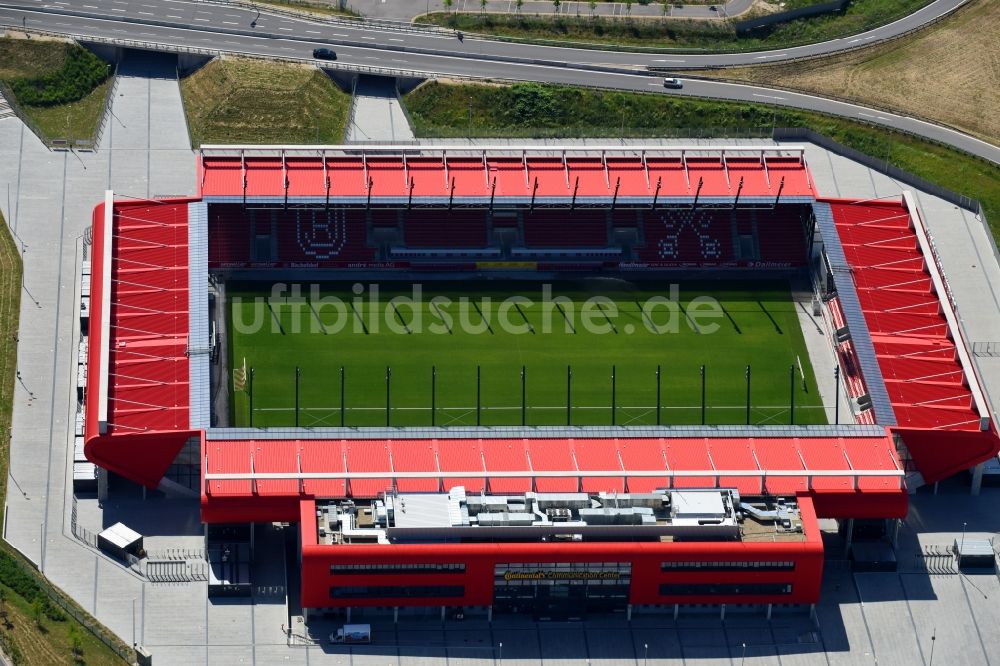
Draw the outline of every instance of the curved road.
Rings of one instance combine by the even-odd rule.
[[[321,44],[335,46],[340,63],[437,76],[475,77],[544,82],[571,85],[589,85],[622,90],[664,92],[660,79],[647,73],[645,66],[691,67],[715,64],[772,61],[803,55],[803,49],[818,53],[840,50],[849,42],[876,40],[872,33],[833,42],[767,53],[700,55],[641,54],[558,48],[470,39],[460,41],[448,33],[400,30],[377,26],[354,26],[344,22],[328,23],[270,15],[230,6],[184,0],[57,0],[41,5],[30,0],[9,0],[0,3],[0,24],[21,25],[73,35],[145,41],[171,47],[220,50],[280,58],[310,58],[312,49]],[[946,144],[1000,164],[1000,148],[951,129],[896,114],[804,94],[713,81],[687,80],[683,89],[669,92],[680,95],[774,104],[834,114],[907,131]],[[938,0],[924,9],[924,20],[961,5],[965,0]]]

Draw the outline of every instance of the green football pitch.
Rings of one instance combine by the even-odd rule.
[[[416,288],[412,283],[229,284],[227,291],[232,425],[261,427],[390,426],[609,425],[745,424],[760,424],[814,424],[827,422],[787,282],[750,280],[718,282],[653,283],[594,278],[580,281],[546,284],[505,280],[423,283]]]

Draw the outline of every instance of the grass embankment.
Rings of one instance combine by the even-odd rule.
[[[270,285],[234,285],[229,289],[232,367],[238,369],[234,376],[234,423],[248,425],[249,383],[241,368],[254,369],[254,427],[294,425],[295,366],[300,366],[300,426],[335,426],[340,424],[340,366],[345,367],[345,424],[349,426],[385,426],[386,366],[391,368],[391,426],[431,426],[432,368],[436,369],[436,425],[476,425],[477,366],[481,367],[482,425],[519,425],[521,421],[521,367],[525,365],[526,421],[528,425],[565,425],[567,366],[572,366],[572,423],[579,425],[612,424],[612,369],[616,380],[617,425],[656,424],[656,365],[662,364],[662,423],[695,424],[701,423],[701,364],[706,366],[706,421],[711,424],[746,423],[746,365],[752,365],[751,420],[760,424],[789,424],[790,366],[795,366],[795,423],[826,423],[788,283],[773,281],[686,283],[678,285],[677,306],[664,303],[671,297],[671,285],[600,280],[550,284],[547,298],[542,284],[426,283],[417,297],[410,284],[368,285],[359,299],[349,283],[324,284],[315,296],[302,289],[310,304],[271,299]],[[803,391],[796,359],[801,359],[809,390]]]
[[[623,125],[627,136],[736,136],[750,132],[768,132],[774,127],[808,127],[845,145],[884,160],[898,167],[957,192],[981,201],[996,237],[1000,238],[1000,168],[961,152],[902,133],[826,115],[757,104],[735,103],[530,84],[503,86],[429,82],[404,97],[418,137],[468,136],[470,102],[472,110],[472,132],[474,136],[528,137],[619,136]]]
[[[90,52],[73,43],[52,40],[3,38],[0,42],[0,77],[14,93],[14,102],[34,121],[44,140],[65,139],[72,141],[79,139],[93,139],[99,125],[110,80],[111,66]]]
[[[256,4],[261,5],[271,5],[276,7],[310,13],[320,14],[328,16],[337,16],[347,18],[360,18],[358,13],[349,9],[341,9],[333,5],[317,2],[310,2],[306,0],[256,0]]]
[[[633,47],[682,48],[717,52],[779,48],[828,40],[855,34],[885,24],[909,14],[927,4],[930,0],[854,0],[843,14],[833,14],[796,20],[775,26],[768,32],[752,36],[738,36],[735,31],[735,22],[750,15],[724,20],[703,20],[660,18],[599,19],[590,17],[585,4],[579,16],[552,16],[437,12],[418,17],[417,21],[469,31],[521,39],[592,42],[601,45],[617,45]],[[789,2],[784,9],[791,9],[814,2]]]
[[[93,635],[54,604],[36,582],[17,565],[21,557],[0,541],[0,648],[17,666],[24,665],[48,666],[54,664],[121,665],[122,661]],[[5,501],[8,479],[12,409],[15,389],[17,341],[22,267],[19,252],[4,220],[0,215],[0,508]]]
[[[884,45],[832,57],[800,62],[705,72],[709,75],[839,97],[920,117],[954,127],[995,144],[1000,138],[1000,90],[999,39],[1000,4],[994,0],[975,0],[949,18],[916,34]]]
[[[327,143],[342,143],[351,97],[341,91],[323,71],[310,66],[289,65],[245,59],[227,58],[214,60],[181,80],[181,89],[193,146],[204,143],[299,144]]]

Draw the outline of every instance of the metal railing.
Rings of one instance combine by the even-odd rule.
[[[94,135],[93,146],[95,149],[99,148],[105,130],[113,115],[112,107],[118,85],[118,78],[117,73],[119,64],[115,63],[114,68],[111,74],[111,82],[108,87],[102,107],[101,118],[97,130]]]
[[[0,80],[0,95],[5,99],[13,113],[37,136],[47,145],[52,141],[48,137],[28,115],[21,108],[13,92],[9,87],[6,82]]]

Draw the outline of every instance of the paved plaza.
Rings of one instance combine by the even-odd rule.
[[[0,205],[24,251],[25,271],[18,364],[24,383],[17,386],[5,539],[34,562],[56,584],[125,641],[144,644],[158,664],[340,664],[353,666],[538,665],[642,666],[666,664],[871,664],[908,666],[934,664],[986,664],[1000,661],[1000,580],[994,575],[961,575],[948,562],[928,559],[927,552],[947,548],[966,526],[967,538],[991,538],[1000,531],[1000,488],[985,488],[980,497],[971,497],[962,477],[912,495],[911,512],[899,531],[898,573],[851,573],[843,559],[843,544],[827,524],[827,569],[822,599],[812,616],[808,609],[776,609],[769,621],[759,609],[726,608],[684,609],[675,620],[672,609],[653,615],[594,617],[580,623],[536,622],[521,616],[442,621],[436,612],[420,615],[369,615],[376,644],[357,648],[334,647],[325,640],[336,621],[296,622],[295,588],[288,589],[285,532],[270,525],[257,525],[253,598],[209,601],[205,582],[154,583],[75,539],[69,527],[74,503],[79,523],[94,532],[121,519],[145,535],[145,548],[151,552],[194,551],[204,546],[197,500],[144,495],[132,486],[118,485],[102,508],[86,497],[74,502],[71,485],[78,331],[77,296],[84,233],[105,189],[115,189],[116,196],[140,198],[195,193],[195,166],[170,57],[129,55],[120,67],[111,118],[97,153],[50,152],[14,117],[0,118]],[[970,343],[1000,338],[1000,268],[985,230],[973,215],[925,193],[916,193],[954,293]],[[881,197],[896,196],[905,186],[811,145],[806,155],[820,191],[830,196]],[[1000,396],[1000,358],[975,357],[989,395]]]

